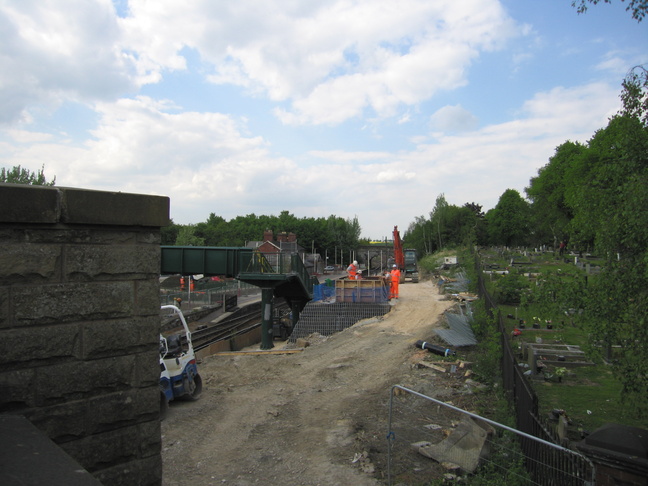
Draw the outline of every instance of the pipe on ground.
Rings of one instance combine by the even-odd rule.
[[[456,352],[452,350],[439,346],[434,345],[421,340],[418,340],[415,345],[422,349],[426,349],[431,352],[438,355],[443,356],[456,356]]]

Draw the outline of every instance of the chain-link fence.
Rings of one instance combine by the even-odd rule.
[[[427,484],[424,479],[442,478],[452,480],[471,474],[478,484],[494,484],[499,481],[503,484],[516,486],[529,485],[582,486],[594,484],[594,466],[587,458],[573,451],[525,433],[404,387],[397,385],[392,388],[389,403],[388,436],[388,484]],[[529,449],[533,450],[534,454],[528,454]]]

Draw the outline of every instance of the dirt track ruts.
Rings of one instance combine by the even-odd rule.
[[[383,471],[373,466],[371,450],[366,461],[353,461],[373,443],[383,439],[386,430],[387,404],[391,386],[404,382],[411,373],[415,340],[430,338],[442,315],[453,304],[441,296],[432,282],[427,281],[416,284],[407,283],[400,286],[400,299],[384,318],[368,319],[326,339],[318,340],[298,354],[251,356],[209,356],[198,365],[205,387],[199,401],[172,403],[167,419],[162,423],[163,486],[229,485],[372,485],[385,484]]]

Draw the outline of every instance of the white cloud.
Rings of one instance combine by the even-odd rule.
[[[54,137],[48,133],[42,133],[16,129],[8,129],[7,132],[11,139],[19,143],[24,144],[32,143],[37,142],[43,142],[51,140]]]
[[[61,185],[171,196],[171,217],[182,224],[204,221],[212,211],[228,219],[244,213],[277,214],[285,208],[299,216],[358,216],[367,237],[387,236],[395,224],[404,229],[417,216],[428,212],[442,191],[453,205],[474,201],[491,208],[506,188],[522,189],[565,139],[585,141],[617,110],[620,76],[633,64],[621,59],[639,53],[615,45],[615,52],[587,51],[592,40],[575,36],[579,65],[570,71],[561,50],[549,53],[553,36],[531,17],[512,19],[497,0],[311,0],[250,0],[222,2],[207,0],[130,0],[117,17],[110,0],[25,0],[0,3],[0,126],[0,163],[39,170],[44,163],[47,176]]]
[[[113,8],[110,0],[69,0],[64,5],[38,0],[25,0],[18,2],[3,2],[0,6],[0,30],[3,34],[3,41],[0,45],[0,58],[2,62],[0,73],[0,123],[10,123],[27,117],[25,110],[37,104],[55,109],[65,99],[85,100],[106,99],[134,88],[131,65],[116,46],[120,35]]]
[[[206,80],[240,86],[276,101],[288,101],[289,108],[277,108],[276,115],[286,124],[337,124],[360,115],[368,108],[380,117],[397,115],[398,107],[418,104],[442,90],[451,90],[466,84],[466,70],[480,52],[496,49],[519,33],[497,0],[406,0],[396,3],[387,0],[288,2],[284,0],[250,0],[242,2],[215,2],[200,0],[186,2],[131,0],[126,17],[118,17],[110,0],[71,0],[64,5],[36,0],[27,0],[0,7],[7,41],[0,50],[8,65],[3,66],[3,88],[0,104],[4,122],[15,121],[29,105],[48,103],[55,107],[64,99],[87,101],[115,99],[143,84],[160,82],[165,72],[187,69],[183,48],[195,49],[206,69]]]
[[[460,105],[456,105],[454,106],[446,106],[436,111],[430,118],[433,129],[442,131],[457,132],[465,131],[475,129],[478,124],[478,119],[471,113]]]
[[[605,124],[618,95],[614,88],[598,83],[569,89],[559,88],[537,94],[525,103],[517,120],[457,134],[439,136],[434,143],[421,144],[412,150],[366,152],[337,150],[306,152],[300,163],[285,157],[272,156],[265,139],[241,135],[248,129],[242,122],[218,113],[175,112],[173,105],[143,97],[97,105],[101,118],[92,140],[81,146],[72,146],[65,142],[36,141],[26,148],[20,144],[12,145],[13,161],[36,171],[45,163],[49,177],[56,175],[58,184],[98,189],[166,195],[172,199],[171,213],[175,221],[183,224],[205,221],[211,211],[228,219],[243,214],[277,214],[285,208],[299,216],[324,217],[333,214],[350,219],[358,214],[366,236],[385,237],[393,225],[407,226],[415,217],[431,210],[437,195],[443,192],[451,204],[461,205],[474,200],[487,209],[494,206],[505,188],[515,188],[521,192],[538,169],[547,163],[555,147],[569,139],[584,141]],[[394,205],[394,193],[399,203]]]
[[[390,169],[379,172],[376,176],[376,181],[382,183],[397,182],[401,182],[414,179],[416,176],[416,172],[408,172],[403,170],[395,169]]]
[[[178,54],[184,46],[195,48],[204,60],[215,68],[207,78],[215,83],[231,83],[268,96],[273,101],[291,101],[290,109],[276,108],[276,114],[285,124],[335,124],[360,115],[367,107],[380,116],[393,116],[399,106],[419,103],[440,90],[453,89],[466,83],[466,69],[482,50],[496,49],[517,33],[515,25],[496,0],[447,0],[432,2],[425,0],[407,0],[396,3],[385,0],[318,2],[253,1],[219,4],[196,0],[188,5],[167,1],[151,2],[131,1],[131,16],[123,21],[129,45],[138,52],[143,73],[166,69],[184,69],[184,59]]]

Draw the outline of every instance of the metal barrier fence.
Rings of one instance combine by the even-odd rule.
[[[455,473],[478,472],[483,484],[494,484],[495,478],[507,485],[531,485],[580,486],[593,484],[593,466],[588,459],[577,453],[554,443],[485,418],[397,384],[391,390],[389,405],[388,434],[388,484],[425,484],[433,478]]]
[[[294,343],[299,338],[304,338],[314,333],[318,333],[327,336],[334,334],[354,325],[359,321],[364,319],[383,316],[391,310],[390,303],[356,303],[336,302],[328,304],[308,302],[301,313],[300,317],[289,338]]]

